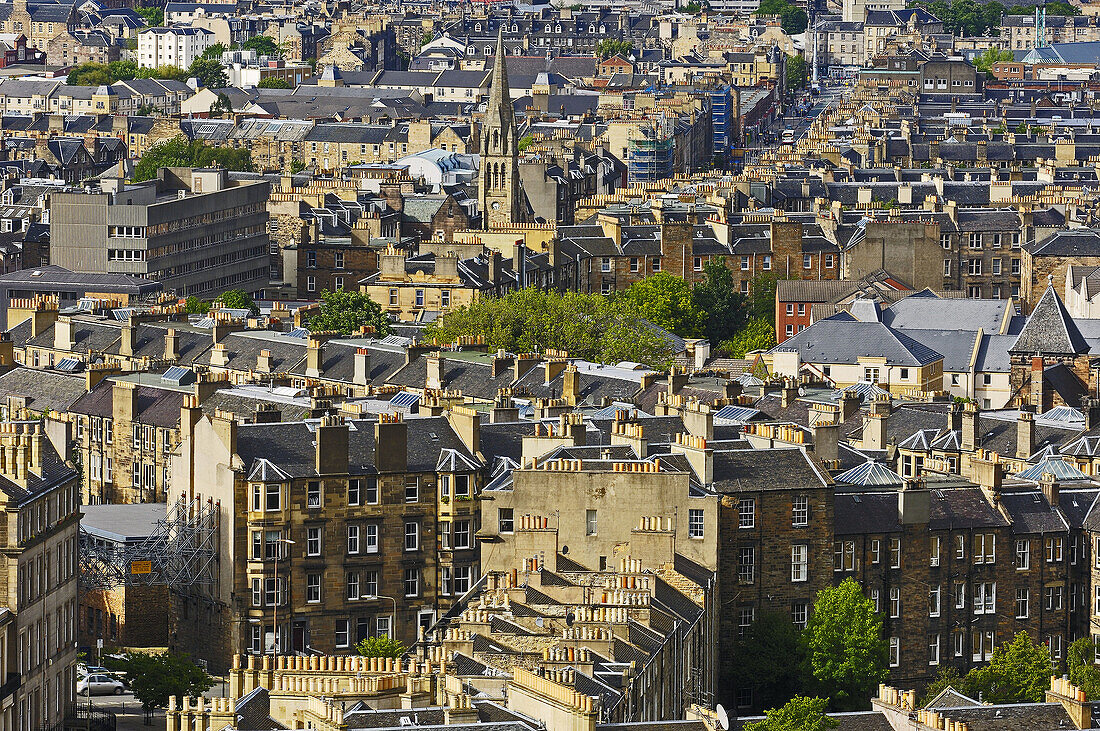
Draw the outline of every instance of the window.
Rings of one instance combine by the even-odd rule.
[[[1049,586],[1045,588],[1045,606],[1047,611],[1058,611],[1062,609],[1063,603],[1064,587],[1060,586]]]
[[[407,476],[405,479],[405,503],[414,503],[419,501],[419,478],[416,476]]]
[[[367,478],[366,487],[366,504],[371,505],[377,505],[379,502],[379,495],[377,478]]]
[[[940,657],[940,635],[937,633],[928,635],[929,659],[929,665],[938,665]]]
[[[936,585],[929,588],[929,617],[936,617],[940,616],[941,602],[941,590],[939,585]]]
[[[703,270],[703,266],[702,257],[697,256],[693,258],[693,271],[699,272]]]
[[[321,495],[320,482],[312,481],[307,484],[307,508],[314,509],[321,507]]]
[[[804,544],[793,544],[791,550],[791,582],[805,582],[808,578],[808,545]]]
[[[741,256],[740,269],[744,271],[750,270],[750,256]]]
[[[951,247],[951,242],[950,235],[946,234],[941,234],[941,244],[944,250],[949,250]]]
[[[794,325],[788,323],[785,327],[785,332],[786,336],[790,337],[795,334]]]
[[[955,609],[965,609],[966,603],[966,586],[965,582],[954,582],[954,603]]]
[[[1018,539],[1016,542],[1016,566],[1017,570],[1027,570],[1030,566],[1030,542],[1026,539]]]
[[[900,663],[900,641],[898,637],[889,637],[889,663],[890,667],[898,667]]]
[[[996,582],[975,582],[973,589],[973,610],[974,614],[995,614],[996,586]]]
[[[440,290],[441,306],[445,308],[451,306],[451,294],[450,290],[446,289]]]
[[[944,259],[943,270],[943,276],[947,277],[951,276],[952,264],[951,259]]]
[[[824,264],[826,268],[830,269],[834,267],[834,258],[833,254],[824,254]]]
[[[415,568],[407,568],[404,573],[404,593],[406,597],[414,597],[419,595],[419,580],[420,576],[419,569]]]
[[[976,662],[991,659],[994,648],[994,631],[974,631],[972,634],[972,659]]]
[[[514,508],[498,508],[498,532],[504,534],[510,534],[514,532]]]
[[[661,261],[660,257],[654,257],[652,261],[652,271],[656,273],[661,271]]]
[[[750,606],[738,608],[738,627],[739,637],[743,638],[755,619],[755,608]]]
[[[640,268],[640,263],[638,257],[632,257],[629,264],[631,273],[635,273],[639,272]]]
[[[879,369],[876,367],[864,367],[864,380],[865,380],[871,383],[879,383]]]
[[[1075,535],[1070,537],[1069,552],[1069,563],[1074,566],[1078,563],[1080,547],[1079,537]]]
[[[405,551],[414,551],[419,549],[419,524],[416,522],[405,522]]]
[[[968,233],[968,244],[969,248],[974,249],[982,249],[981,233]]]
[[[319,603],[321,600],[321,578],[320,574],[312,573],[306,575],[306,603]]]
[[[939,536],[933,536],[930,540],[930,566],[937,567],[940,565],[941,539]]]
[[[1011,271],[1010,269],[1012,275],[1020,275],[1021,271],[1021,259],[1012,259],[1011,262]]]
[[[347,553],[351,555],[358,554],[360,549],[360,527],[356,525],[349,525],[347,528]]]
[[[890,568],[897,569],[901,568],[901,538],[889,538],[890,558]]]
[[[1002,260],[999,258],[994,258],[991,263],[992,263],[992,275],[1000,275],[1002,272]]]
[[[455,489],[454,494],[458,497],[468,497],[470,494],[470,475],[455,475]]]
[[[794,315],[794,304],[787,304],[786,307],[786,313],[789,317]]]
[[[359,587],[359,574],[356,572],[347,572],[346,577],[346,594],[347,600],[352,601],[358,600],[360,598]]]
[[[360,479],[349,480],[347,495],[347,504],[350,506],[357,506],[360,504],[360,500],[362,480]]]
[[[252,606],[259,607],[263,605],[263,595],[262,578],[253,578],[251,583],[252,587]]]
[[[1061,562],[1063,558],[1063,537],[1048,537],[1046,540],[1046,561],[1049,563]]]
[[[377,553],[379,550],[379,526],[376,524],[369,524],[365,526],[365,543],[366,553]]]
[[[966,544],[966,540],[964,535],[960,534],[955,536],[955,560],[963,560],[966,556],[965,550]]]
[[[982,260],[979,258],[972,258],[967,260],[967,274],[973,276],[982,274]]]
[[[338,269],[344,269],[344,253],[339,251],[334,252],[334,267]]]
[[[1029,616],[1029,589],[1025,587],[1016,589],[1015,616],[1018,619],[1027,619]]]
[[[688,509],[688,534],[689,538],[702,539],[704,536],[704,515],[702,509]]]
[[[755,576],[755,548],[751,546],[744,546],[739,548],[738,579],[740,583],[753,583]]]
[[[456,549],[467,549],[472,547],[471,540],[471,524],[469,520],[456,520],[453,524],[453,547]]]
[[[306,279],[307,289],[308,292],[316,292],[316,277],[312,275],[308,275]]]
[[[909,380],[909,368],[899,368],[899,376],[900,380]]]
[[[871,590],[870,598],[876,613],[881,612],[881,605],[880,590],[876,588]]]
[[[1053,660],[1060,660],[1062,656],[1062,636],[1058,634],[1047,636],[1047,644],[1049,648],[1051,656]]]
[[[891,587],[889,591],[889,616],[892,618],[900,618],[901,606],[900,587]]]
[[[974,539],[974,564],[991,564],[995,562],[995,534],[989,533],[985,534],[975,534]]]
[[[334,276],[334,289],[338,291],[344,288],[344,276]]]
[[[421,289],[416,289],[414,293],[415,306],[421,307],[424,306],[425,298],[425,290]]]
[[[398,289],[389,289],[389,306],[398,306]]]
[[[766,271],[771,270],[771,263],[772,265],[771,255],[763,255],[762,260],[762,269]]]
[[[339,648],[345,648],[349,646],[349,620],[345,619],[337,619],[335,623],[335,646]]]
[[[319,556],[321,552],[321,527],[307,527],[307,533],[306,552],[307,556]]]
[[[281,486],[277,483],[273,484],[267,484],[265,488],[265,511],[276,511],[280,510]]]
[[[792,526],[797,527],[808,525],[809,517],[809,504],[807,496],[795,496],[792,501]]]
[[[593,536],[597,535],[597,511],[593,509],[588,509],[586,512],[586,536]]]
[[[834,571],[851,571],[855,570],[855,541],[836,541],[834,544]]]
[[[792,610],[791,614],[792,622],[799,631],[805,628],[808,620],[808,603],[796,603],[792,605]]]
[[[803,268],[808,270],[812,268],[812,254],[803,254]]]
[[[601,259],[601,272],[611,272],[611,259],[606,257]]]

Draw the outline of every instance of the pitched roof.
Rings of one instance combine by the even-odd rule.
[[[1088,353],[1091,348],[1082,335],[1054,289],[1051,283],[1033,310],[1020,334],[1011,348],[1010,352],[1029,354],[1061,354],[1078,355]]]

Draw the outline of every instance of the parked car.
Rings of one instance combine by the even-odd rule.
[[[77,684],[77,693],[81,695],[102,695],[107,694],[120,695],[125,692],[124,684],[120,681],[114,678],[104,674],[91,674],[79,680]]]
[[[79,676],[86,676],[94,674],[109,674],[109,671],[105,667],[99,666],[89,666],[82,664],[77,664],[77,672]]]

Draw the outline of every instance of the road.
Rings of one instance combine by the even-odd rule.
[[[784,116],[777,119],[768,129],[768,136],[771,141],[765,142],[758,141],[746,146],[746,163],[754,161],[762,150],[771,149],[780,144],[783,130],[790,128],[794,130],[796,141],[802,139],[807,133],[813,121],[841,99],[850,88],[845,86],[842,82],[822,80],[820,93],[806,116]]]
[[[165,715],[163,710],[155,710],[151,725],[145,725],[141,703],[135,699],[132,693],[127,692],[120,695],[106,695],[92,696],[90,700],[93,708],[112,712],[116,714],[117,722],[117,731],[159,731],[165,728]],[[223,684],[219,682],[203,695],[209,698],[223,695]],[[86,705],[89,701],[88,696],[77,696],[77,704]]]

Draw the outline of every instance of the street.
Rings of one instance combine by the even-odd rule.
[[[147,731],[154,730],[159,731],[165,728],[165,714],[163,710],[156,710],[150,725],[145,725],[141,703],[137,701],[131,692],[127,692],[120,695],[97,695],[90,698],[92,708],[99,710],[109,711],[116,714],[117,722],[117,731]],[[203,695],[208,698],[222,696],[224,692],[223,678],[217,678],[218,682]],[[89,697],[77,695],[77,703],[82,706],[86,706],[89,702]]]

